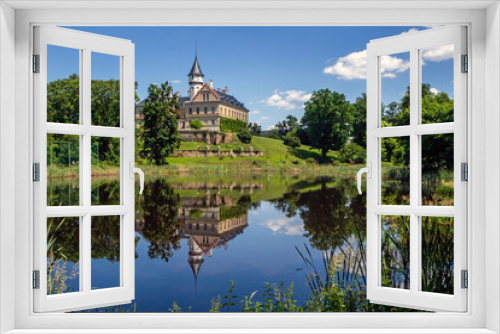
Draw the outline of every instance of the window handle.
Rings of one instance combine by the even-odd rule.
[[[144,189],[144,173],[140,168],[136,168],[135,166],[135,162],[131,161],[129,165],[130,177],[132,179],[134,179],[136,173],[139,174],[140,178],[140,189],[139,194],[143,195],[142,194]]]
[[[360,169],[357,173],[357,187],[359,194],[362,194],[361,187],[362,174],[365,173],[367,174],[367,178],[371,178],[371,162],[367,162],[367,167],[363,168]]]

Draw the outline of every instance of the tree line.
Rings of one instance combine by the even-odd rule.
[[[348,101],[344,94],[326,89],[321,89],[313,92],[309,101],[305,102],[303,118],[299,119],[289,114],[284,121],[279,122],[266,135],[272,138],[278,138],[294,150],[303,145],[308,145],[321,151],[322,160],[327,162],[327,152],[338,151],[337,158],[342,162],[350,162],[363,163],[366,158],[366,93],[361,94],[354,102]],[[172,93],[172,87],[166,82],[160,85],[152,84],[148,89],[148,98],[142,110],[144,121],[136,129],[136,150],[140,156],[158,165],[164,164],[166,159],[174,150],[179,148],[181,141],[177,121],[179,117],[175,110],[180,107],[179,96]],[[66,78],[53,81],[47,84],[47,122],[80,124],[79,97],[79,76],[74,74]],[[93,125],[116,127],[120,125],[120,80],[92,80],[91,119]],[[453,134],[422,136],[422,157],[424,168],[429,171],[436,170],[443,167],[452,169],[453,163]],[[454,102],[447,93],[442,92],[434,93],[429,84],[422,84],[422,123],[453,122]],[[78,162],[78,136],[48,134],[48,140],[51,151],[50,162],[69,166]],[[406,92],[400,100],[381,106],[381,122],[383,127],[409,125],[410,113],[410,92],[408,86]],[[382,161],[400,165],[409,165],[409,137],[396,137],[382,139]],[[119,165],[120,145],[115,139],[106,137],[92,137],[93,162],[110,165]],[[264,136],[260,125],[256,123],[248,123],[248,129],[240,130],[238,137],[247,142],[251,135]],[[69,149],[68,143],[73,143],[74,150]]]
[[[305,102],[304,109],[304,114],[300,121],[295,116],[289,115],[282,121],[277,123],[271,131],[264,133],[258,123],[249,123],[249,129],[252,134],[279,139],[292,148],[299,148],[302,144],[308,145],[321,151],[323,161],[328,161],[327,156],[328,151],[337,151],[339,161],[344,162],[364,162],[366,158],[366,134],[367,98],[364,92],[353,102],[349,102],[343,94],[327,89],[314,91],[309,101]],[[435,171],[441,168],[453,169],[453,135],[447,134],[422,136],[422,158],[424,171]],[[430,84],[422,84],[421,115],[423,124],[453,122],[454,102],[446,92],[432,92]],[[391,127],[409,125],[410,115],[410,91],[409,85],[401,100],[381,105],[381,127]],[[409,137],[382,138],[382,161],[398,165],[408,166],[410,161],[409,152],[410,148]]]

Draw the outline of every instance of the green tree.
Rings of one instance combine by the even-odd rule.
[[[354,103],[353,116],[352,130],[351,134],[353,142],[366,149],[366,135],[367,127],[366,123],[367,117],[367,102],[366,93],[362,93],[359,97],[356,98],[356,102]]]
[[[67,78],[55,80],[47,84],[47,122],[62,123],[79,124],[79,103],[80,99],[79,95],[80,91],[79,78],[78,74],[72,74]]]
[[[256,122],[254,123],[250,122],[248,125],[248,128],[252,135],[257,136],[261,136],[262,134],[262,129],[260,124]]]
[[[298,136],[297,135],[297,130],[294,130],[289,132],[283,137],[283,141],[285,145],[290,147],[291,148],[297,148],[301,146],[301,142]]]
[[[343,147],[347,140],[350,132],[354,107],[345,99],[345,95],[330,91],[329,89],[322,89],[318,91],[314,91],[310,101],[305,103],[305,112],[302,120],[302,124],[306,130],[311,144],[321,150],[323,160],[326,160],[326,155],[329,150],[339,150]]]
[[[145,156],[149,157],[150,165],[154,162],[158,165],[164,164],[166,158],[176,149],[180,147],[181,137],[178,130],[178,126],[177,122],[178,116],[175,111],[180,105],[176,94],[172,99],[168,97],[169,93],[172,89],[167,82],[160,86],[153,84],[148,88],[149,100],[144,106],[143,110],[144,120],[144,130],[143,128],[144,143],[143,150],[140,152]]]
[[[251,143],[252,135],[249,130],[245,129],[240,129],[237,135],[241,142],[245,144],[249,144]]]

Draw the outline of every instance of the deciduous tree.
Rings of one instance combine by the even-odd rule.
[[[149,100],[144,106],[143,110],[144,120],[144,128],[143,132],[144,138],[144,146],[141,152],[144,156],[149,157],[150,165],[154,162],[158,165],[164,164],[166,158],[176,149],[180,146],[181,137],[178,130],[178,126],[177,122],[178,116],[175,111],[179,106],[179,102],[176,94],[170,99],[168,95],[172,88],[166,82],[160,86],[153,84],[148,88]]]
[[[332,92],[328,88],[313,92],[311,99],[305,103],[305,113],[302,119],[302,124],[306,130],[311,144],[321,150],[323,160],[326,160],[326,155],[329,150],[339,150],[344,146],[348,139],[352,122],[352,118],[354,107],[346,99],[344,95],[336,92]]]

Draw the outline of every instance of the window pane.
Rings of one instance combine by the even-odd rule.
[[[120,205],[120,138],[100,137],[92,137],[92,192],[91,205]]]
[[[47,206],[63,206],[80,205],[79,194],[79,145],[79,136],[73,135],[47,134]]]
[[[386,205],[406,205],[410,204],[410,141],[408,136],[403,137],[381,138],[381,154],[382,158],[381,169],[381,204]]]
[[[381,56],[380,61],[381,93],[381,103],[382,101],[381,112],[382,126],[395,126],[410,125],[410,120],[409,114],[410,112],[410,101],[409,94],[410,76],[409,72],[410,62],[410,57],[409,52],[406,52],[397,54]]]
[[[79,227],[80,217],[66,217],[62,218],[47,218],[47,295],[67,293],[80,291],[79,284]]]
[[[454,220],[450,217],[422,217],[422,291],[450,294],[454,294]]]
[[[77,124],[79,124],[79,105],[80,101],[79,97],[80,91],[79,75],[80,71],[80,50],[50,45],[47,45],[47,122]]]
[[[410,218],[407,216],[381,216],[382,240],[381,254],[382,268],[381,273],[382,277],[380,286],[404,289],[410,289]]]
[[[454,45],[446,45],[422,50],[420,51],[422,67],[421,70],[422,76],[421,81],[422,85],[421,104],[421,115],[423,124],[433,123],[450,122],[454,122],[454,103],[453,99],[454,87],[454,61],[453,57],[454,49]]]
[[[91,76],[92,80],[91,87],[91,95],[92,125],[116,127],[120,127],[120,57],[116,56],[92,52],[91,59]]]
[[[91,220],[91,255],[92,259],[91,266],[91,283],[92,289],[100,289],[120,286],[120,216],[94,216]]]
[[[422,136],[422,205],[454,206],[454,134],[440,134],[438,135],[428,135]]]

